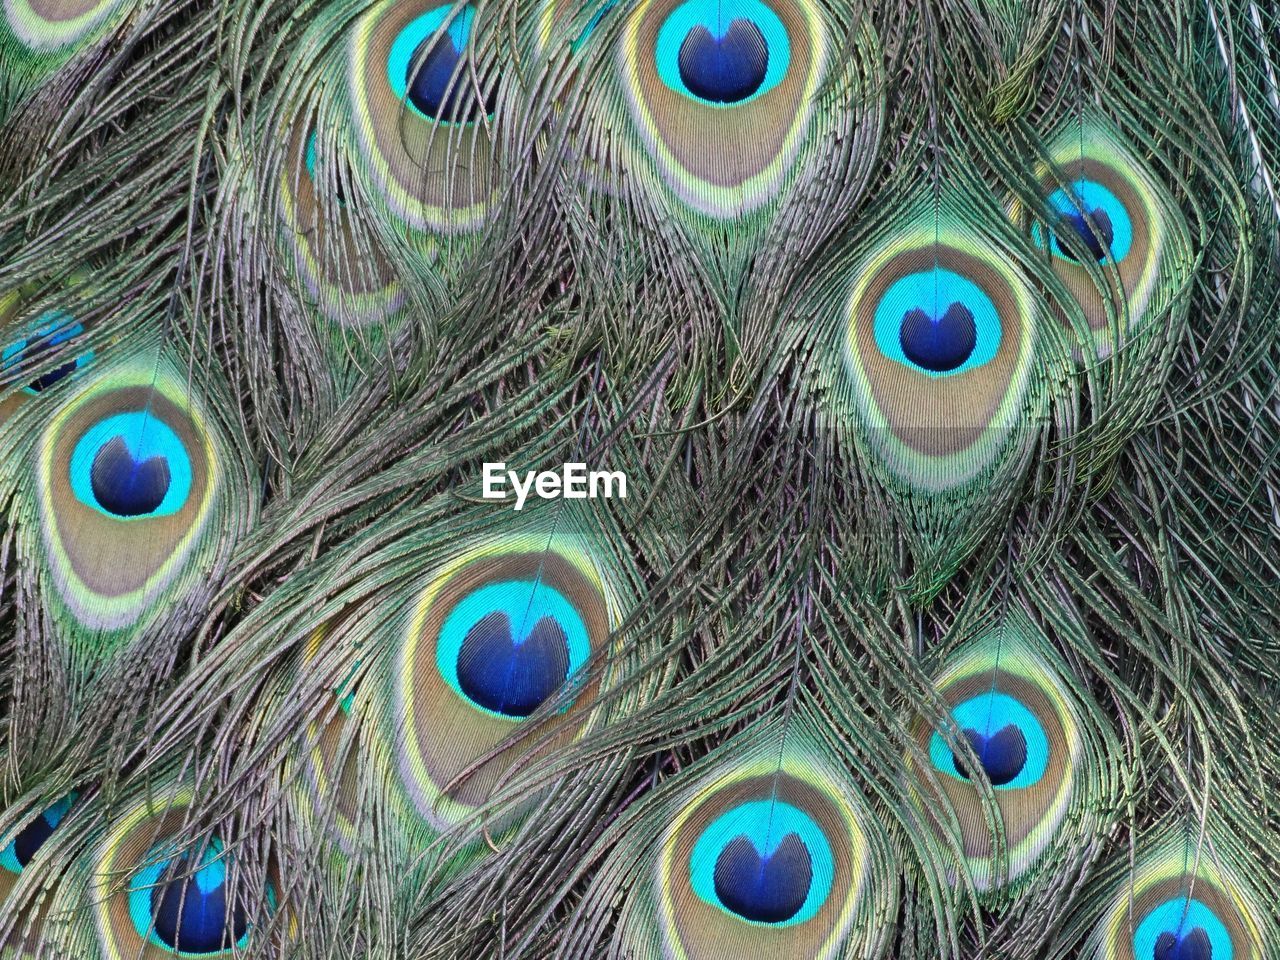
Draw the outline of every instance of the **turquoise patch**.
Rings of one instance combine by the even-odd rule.
[[[687,0],[668,15],[658,33],[654,55],[659,77],[668,88],[701,104],[721,109],[727,109],[751,102],[775,87],[785,78],[790,64],[790,42],[785,26],[774,11],[759,0]],[[768,61],[763,82],[751,95],[732,103],[716,103],[697,96],[687,89],[680,75],[679,60],[681,46],[690,32],[699,26],[705,27],[714,38],[722,38],[736,19],[750,20],[760,31],[768,49]]]
[[[573,604],[558,591],[545,583],[533,581],[503,581],[478,588],[458,602],[448,614],[442,625],[436,651],[436,663],[441,676],[456,694],[477,710],[509,721],[513,718],[478,706],[462,691],[457,672],[458,659],[467,634],[485,617],[496,612],[504,614],[510,623],[514,643],[523,643],[543,616],[552,618],[564,632],[567,642],[569,683],[574,684],[574,674],[584,666],[591,654],[590,643],[586,626]]]
[[[55,309],[45,311],[35,320],[32,332],[29,336],[5,347],[0,354],[0,368],[7,371],[21,366],[25,359],[27,347],[35,345],[54,348],[84,333],[84,327],[67,312]],[[77,372],[93,361],[94,351],[88,350],[74,359]],[[26,387],[23,392],[32,395],[38,395],[38,391]]]
[[[75,445],[69,467],[69,478],[74,495],[80,502],[117,521],[129,522],[171,515],[182,509],[190,493],[192,477],[190,460],[181,441],[171,428],[155,415],[145,411],[134,411],[111,416],[91,426]],[[162,457],[167,461],[171,482],[162,501],[152,513],[136,517],[120,517],[102,508],[92,490],[92,468],[99,451],[117,437],[121,437],[135,461],[141,462],[156,456]]]
[[[808,894],[799,911],[786,921],[774,924],[761,923],[756,925],[770,927],[792,926],[809,920],[822,908],[830,892],[834,876],[834,859],[829,842],[819,825],[804,811],[785,802],[773,800],[759,800],[742,804],[722,814],[708,826],[696,842],[691,853],[689,866],[692,888],[699,898],[743,923],[754,923],[727,909],[720,901],[715,889],[714,873],[718,859],[725,848],[740,835],[748,838],[762,858],[771,855],[787,835],[795,833],[807,849],[810,856],[812,875]]]
[[[1005,784],[993,786],[996,791],[1023,789],[1034,785],[1044,776],[1049,760],[1049,741],[1042,725],[1032,712],[1016,699],[1000,692],[993,691],[968,700],[952,709],[951,716],[960,729],[971,729],[988,738],[1008,725],[1016,726],[1025,738],[1027,754],[1024,766],[1014,779]],[[957,780],[970,781],[956,768],[956,759],[943,737],[935,730],[930,741],[930,760],[935,769]]]
[[[1169,933],[1180,938],[1198,927],[1204,930],[1210,939],[1212,960],[1232,960],[1234,953],[1233,944],[1228,929],[1210,907],[1198,900],[1182,898],[1165,902],[1151,911],[1138,926],[1133,938],[1134,956],[1143,960],[1154,957],[1156,945],[1161,933]]]
[[[579,35],[570,45],[571,53],[576,54],[590,38],[607,13],[615,7],[619,0],[607,0],[595,11],[590,20]]]
[[[962,275],[940,267],[907,275],[892,284],[877,305],[874,318],[874,334],[877,347],[884,356],[931,377],[950,377],[983,366],[994,358],[1001,344],[1002,328],[997,310],[992,300],[978,285]],[[920,309],[933,318],[941,318],[953,303],[960,303],[971,312],[976,330],[976,340],[974,348],[964,363],[952,370],[941,372],[931,371],[909,360],[904,353],[901,344],[901,332],[904,318],[911,310]]]
[[[316,134],[313,130],[308,136],[306,144],[305,155],[305,166],[309,178],[314,182],[316,175]]]
[[[1096,181],[1081,179],[1072,184],[1070,193],[1061,189],[1054,192],[1048,199],[1050,206],[1062,215],[1081,215],[1094,210],[1101,210],[1106,214],[1111,224],[1113,235],[1110,247],[1110,256],[1103,259],[1101,263],[1117,263],[1124,260],[1130,251],[1133,239],[1133,224],[1127,209],[1115,194],[1106,187]],[[1056,256],[1074,261],[1074,257],[1068,257],[1059,243],[1057,235],[1050,230],[1050,250]],[[1037,222],[1032,229],[1033,239],[1037,246],[1044,247],[1044,240],[1041,225]]]
[[[404,103],[417,115],[433,123],[438,122],[424,114],[408,99],[408,84],[410,68],[420,65],[414,61],[414,55],[423,42],[436,35],[455,8],[450,4],[445,4],[420,15],[405,26],[395,38],[388,56],[387,67],[388,82],[396,98]],[[471,5],[467,5],[455,14],[449,21],[446,31],[456,50],[463,50],[469,41],[475,12]]]

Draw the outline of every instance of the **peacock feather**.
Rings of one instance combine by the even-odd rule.
[[[1107,767],[1118,750],[1108,723],[1100,719],[1098,707],[1067,687],[1069,672],[1031,623],[1016,613],[1003,619],[947,659],[934,684],[947,711],[945,724],[916,720],[910,768],[921,783],[919,799],[922,814],[945,840],[948,826],[958,824],[962,860],[954,882],[970,882],[982,893],[1008,887],[1024,876],[1042,879],[1053,846],[1078,845],[1097,828],[1098,814],[1115,801]]]
[[[1280,652],[1280,14],[1264,0],[886,0],[0,0],[0,960],[120,960],[214,957],[278,960],[1271,960],[1280,956],[1277,684]]]
[[[635,812],[626,828],[627,840],[605,863],[597,883],[632,885],[620,916],[617,952],[637,957],[727,958],[748,953],[794,957],[877,956],[897,905],[897,878],[882,868],[892,854],[888,841],[853,784],[831,760],[807,722],[798,718],[744,733],[743,749],[730,759],[711,754],[701,768],[691,768]]]
[[[193,589],[253,516],[248,474],[217,422],[192,400],[191,387],[167,358],[153,350],[100,366],[51,403],[27,404],[13,421],[13,432],[29,429],[30,452],[25,474],[12,477],[16,511],[32,518],[22,553],[35,568],[44,608],[58,610],[62,627],[127,639],[151,614],[183,607],[183,595]]]
[[[1118,132],[1109,128],[1103,120],[1068,122],[1061,134],[1049,143],[1050,163],[1038,171],[1048,215],[1029,224],[1033,243],[1047,253],[1053,273],[1068,292],[1063,302],[1079,306],[1094,344],[1090,353],[1109,354],[1121,339],[1157,324],[1177,330],[1188,302],[1183,292],[1194,265],[1186,220],[1163,186]]]
[[[33,87],[45,81],[72,58],[90,51],[102,44],[112,30],[131,14],[137,5],[131,0],[14,0],[4,6],[4,17],[0,25],[0,48],[4,51],[6,68],[4,81],[0,88],[0,118]]]

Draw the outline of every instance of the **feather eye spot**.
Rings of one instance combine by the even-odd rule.
[[[59,63],[76,50],[98,38],[118,20],[120,13],[128,8],[127,0],[5,0],[0,18],[0,33],[9,33],[8,41],[16,40],[21,46],[43,58]]]
[[[833,882],[835,863],[830,843],[819,824],[799,807],[780,801],[766,799],[737,804],[711,822],[694,844],[690,857],[692,888],[704,901],[743,921],[777,927],[801,923],[815,915],[826,901]]]
[[[1133,937],[1134,957],[1142,960],[1149,957],[1153,960],[1232,960],[1234,953],[1232,938],[1228,928],[1210,906],[1198,899],[1182,897],[1165,901],[1150,911],[1138,925]]]
[[[408,23],[396,37],[389,52],[387,65],[388,79],[396,96],[427,120],[443,124],[465,124],[477,122],[482,115],[492,117],[495,109],[495,91],[491,84],[483,84],[487,89],[478,87],[465,53],[471,40],[475,10],[469,5],[455,15],[453,5],[447,4],[429,11]]]
[[[617,80],[632,122],[620,160],[626,166],[636,161],[649,165],[677,201],[692,213],[718,220],[737,220],[776,202],[792,182],[816,127],[826,127],[832,118],[821,111],[820,89],[830,63],[830,37],[819,5],[806,0],[642,0],[627,11],[616,52]],[[612,120],[602,119],[613,130]]]
[[[887,358],[934,377],[953,375],[982,367],[991,361],[999,351],[1002,335],[999,313],[993,301],[979,286],[962,274],[937,266],[932,269],[909,274],[895,281],[885,292],[875,310],[875,338],[881,353]]]
[[[1039,719],[1018,699],[996,690],[968,699],[952,709],[951,716],[964,735],[992,785],[996,790],[1014,790],[1032,788],[1043,778],[1051,762],[1050,740]],[[963,782],[973,779],[963,756],[948,747],[940,734],[935,731],[931,740],[931,759],[936,770]]]
[[[458,677],[463,693],[477,705],[504,716],[527,717],[562,687],[568,675],[569,653],[565,633],[556,620],[548,616],[540,616],[525,636],[514,634],[511,620],[505,612],[496,610],[485,616],[469,630],[459,652]]]
[[[398,644],[393,697],[383,717],[385,737],[395,744],[401,780],[415,813],[434,825],[455,824],[491,798],[506,770],[522,756],[543,756],[549,743],[568,744],[597,718],[595,695],[611,676],[607,663],[599,670],[585,669],[594,654],[606,649],[613,627],[613,608],[597,564],[572,535],[561,534],[563,545],[551,546],[541,528],[535,533],[518,532],[479,544],[448,562],[429,578]],[[542,743],[508,742],[516,725],[528,723],[549,735]]]
[[[229,901],[227,856],[220,841],[214,839],[202,853],[199,867],[192,872],[188,855],[167,856],[163,849],[153,849],[148,857],[149,865],[135,875],[129,884],[129,913],[137,934],[161,948],[186,954],[207,955],[244,947],[248,939],[248,926],[244,903]]]
[[[68,353],[73,342],[84,334],[84,326],[64,311],[50,310],[40,316],[31,335],[4,348],[0,363],[5,382],[12,382],[24,367],[36,362],[46,354],[63,355]],[[32,395],[39,394],[71,376],[91,362],[94,356],[91,350],[77,356],[70,357],[55,367],[40,374],[26,384],[23,391]]]
[[[24,827],[0,853],[0,867],[13,874],[20,874],[50,837],[69,811],[76,797],[72,793],[44,811]]]
[[[127,520],[167,516],[180,512],[186,502],[192,485],[192,466],[182,442],[174,430],[148,410],[143,409],[115,415],[100,421],[85,432],[76,445],[69,466],[72,490],[80,502],[114,519]]]
[[[523,719],[560,691],[590,655],[587,625],[570,600],[549,584],[534,580],[497,582],[482,586],[462,598],[444,618],[438,650],[438,664],[445,681],[470,703],[491,714],[508,719]]]
[[[746,103],[770,91],[785,79],[790,61],[790,46],[785,26],[773,10],[757,0],[739,0],[728,7],[705,0],[688,0],[673,10],[659,29],[654,54],[659,77],[668,88],[696,101],[716,107],[731,107]]]
[[[1068,190],[1059,189],[1049,196],[1049,205],[1057,220],[1056,228],[1049,231],[1049,248],[1054,256],[1073,263],[1080,263],[1080,258],[1073,245],[1064,245],[1060,237],[1069,230],[1096,262],[1117,264],[1123,262],[1133,247],[1134,229],[1128,210],[1114,192],[1097,181],[1081,179],[1074,182]],[[1044,246],[1043,236],[1037,224],[1032,236],[1038,245]]]
[[[893,242],[866,251],[851,271],[841,351],[845,375],[841,400],[889,483],[929,494],[965,487],[976,490],[975,481],[1019,466],[1037,429],[1046,394],[1038,388],[1039,372],[1035,366],[1037,304],[1022,275],[998,252],[998,244],[986,240],[964,222],[934,219],[922,202]]]

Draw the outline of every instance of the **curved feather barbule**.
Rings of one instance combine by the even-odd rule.
[[[1170,192],[1130,142],[1109,122],[1097,117],[1067,125],[1049,144],[1049,164],[1040,164],[1037,173],[1048,219],[1030,216],[1020,204],[1014,204],[1014,217],[1029,229],[1033,243],[1045,253],[1052,270],[1083,315],[1097,356],[1106,357],[1124,340],[1158,322],[1175,329],[1185,319],[1188,302],[1185,288],[1193,273],[1194,257],[1187,221]]]
[[[802,721],[793,718],[789,729],[777,722],[727,744],[672,787],[634,829],[641,836],[636,886],[630,891],[621,916],[623,950],[637,960],[736,960],[743,957],[831,958],[876,956],[897,906],[898,880],[885,835],[863,800]],[[612,881],[616,873],[606,865],[599,882]],[[636,856],[638,852],[625,845],[620,855]],[[657,834],[656,846],[646,839]]]
[[[1098,714],[1084,692],[1068,683],[1069,671],[1036,627],[1022,615],[1011,614],[950,657],[935,679],[934,686],[948,712],[944,729],[919,715],[914,722],[909,766],[917,782],[912,793],[931,829],[946,842],[956,822],[965,870],[979,892],[1006,887],[1023,877],[1053,849],[1068,851],[1074,840],[1089,836],[1095,821],[1093,811],[1104,805],[1111,788],[1108,760],[1116,750],[1111,732],[1092,721]],[[976,781],[980,775],[991,785],[995,810],[990,810]]]
[[[359,739],[360,726],[351,716],[356,696],[357,678],[362,665],[357,659],[338,685],[326,694],[318,713],[307,720],[297,744],[299,749],[291,753],[290,762],[297,765],[296,775],[289,776],[298,809],[320,822],[324,832],[344,854],[352,853],[360,835],[361,775],[368,762]],[[317,669],[325,653],[332,628],[327,625],[314,630],[303,651],[300,672]],[[296,688],[290,688],[282,699],[281,707],[292,701]]]
[[[1250,864],[1223,833],[1211,829],[1200,843],[1194,830],[1171,829],[1147,839],[1140,849],[1133,871],[1116,885],[1082,955],[1095,960],[1262,960],[1271,956],[1278,937],[1270,901],[1264,902],[1249,884]]]
[[[343,327],[363,326],[391,320],[405,303],[404,291],[375,238],[357,228],[343,195],[340,178],[331,167],[336,153],[325,150],[313,126],[300,117],[290,128],[284,165],[280,175],[279,190],[284,243],[292,255],[294,275],[303,295],[326,320]]]
[[[1018,463],[1037,434],[1047,408],[1039,360],[1041,306],[1017,266],[993,236],[952,217],[936,219],[930,205],[922,205],[914,216],[902,216],[856,264],[851,273],[840,329],[844,379],[840,391],[871,457],[898,487],[927,494],[945,491],[998,475],[1004,463]]]

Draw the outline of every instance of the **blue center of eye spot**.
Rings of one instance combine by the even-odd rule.
[[[0,867],[13,874],[20,874],[50,837],[69,811],[76,798],[73,792],[47,809],[25,826],[0,853]]]
[[[227,857],[220,842],[215,839],[202,853],[199,867],[192,875],[186,854],[167,858],[163,849],[155,848],[148,854],[150,864],[133,877],[129,885],[129,907],[131,919],[137,932],[151,943],[184,954],[210,954],[245,946],[248,938],[248,926],[243,905],[228,903]]]
[[[949,305],[941,317],[932,317],[919,307],[912,308],[903,318],[899,334],[901,350],[908,360],[927,371],[934,373],[949,372],[961,366],[972,354],[977,342],[977,328],[971,311],[961,303],[956,302]]]
[[[1017,726],[1010,724],[1000,729],[989,737],[975,730],[966,728],[963,732],[993,786],[1003,786],[1013,781],[1026,764],[1027,752],[1026,739]],[[956,771],[963,777],[968,778],[968,773],[964,766],[964,758],[953,753],[953,761]]]
[[[1080,179],[1072,183],[1069,190],[1057,189],[1049,198],[1049,205],[1058,216],[1058,224],[1051,226],[1049,246],[1054,256],[1074,262],[1080,261],[1078,255],[1060,242],[1058,230],[1070,230],[1098,263],[1122,262],[1130,251],[1133,241],[1133,225],[1128,211],[1118,197],[1109,189],[1096,181]],[[1033,226],[1033,240],[1042,248],[1045,242],[1040,224]]]
[[[691,886],[701,899],[740,920],[774,926],[790,926],[812,918],[826,902],[834,877],[834,859],[828,840],[819,825],[804,811],[783,801],[761,800],[743,803],[722,814],[704,830],[691,851],[689,865]]]
[[[155,415],[146,411],[136,411],[110,416],[93,425],[76,443],[69,465],[69,478],[73,492],[79,501],[112,518],[126,520],[172,515],[182,509],[189,495],[192,479],[190,460],[181,441],[171,428]]]
[[[109,513],[122,517],[135,517],[153,513],[163,501],[170,485],[170,474],[167,461],[163,456],[153,455],[138,462],[130,451],[124,437],[116,436],[99,449],[91,468],[91,484],[94,496],[99,505]]]
[[[1183,935],[1178,935],[1167,931],[1160,934],[1154,949],[1154,960],[1212,960],[1213,954],[1211,941],[1207,931],[1201,927],[1194,927]]]
[[[458,676],[461,689],[472,701],[489,710],[508,716],[524,717],[529,715],[561,688],[568,676],[568,646],[564,631],[554,619],[546,616],[540,617],[528,635],[520,642],[515,641],[509,616],[500,610],[486,615],[468,631],[459,653]]]
[[[1104,261],[1110,253],[1114,238],[1114,230],[1108,215],[1103,209],[1095,209],[1081,213],[1074,212],[1064,215],[1063,219],[1075,232],[1095,261],[1100,262]],[[1058,252],[1067,259],[1077,259],[1069,250],[1059,245]]]
[[[939,267],[903,276],[888,287],[875,309],[874,331],[877,347],[884,356],[933,377],[954,375],[983,366],[996,356],[1002,339],[1000,318],[992,300],[978,285],[959,273]]]
[[[388,58],[388,82],[397,98],[408,102],[414,111],[427,119],[444,123],[459,124],[477,121],[481,114],[493,116],[495,92],[477,90],[475,79],[463,61],[470,40],[475,12],[470,4],[455,14],[453,6],[447,4],[424,13],[405,26],[394,40]]]
[[[768,48],[761,30],[750,20],[734,19],[722,36],[714,36],[706,26],[699,24],[688,33],[679,51],[678,68],[685,87],[698,98],[715,103],[735,103],[746,99],[763,85],[768,63]]]
[[[705,104],[726,108],[749,102],[777,86],[785,77],[790,64],[790,42],[785,26],[775,12],[760,0],[686,0],[669,14],[658,32],[654,56],[660,79],[667,87]]]
[[[812,861],[807,849],[796,833],[789,833],[770,854],[763,855],[746,835],[740,835],[729,842],[717,859],[714,874],[715,891],[721,903],[729,910],[748,920],[756,922],[775,924],[791,919],[799,912],[808,896],[812,880]]]
[[[1178,898],[1164,902],[1148,913],[1135,931],[1133,941],[1134,957],[1143,960],[1234,960],[1234,947],[1228,928],[1209,906],[1197,899]]]
[[[0,358],[0,369],[8,371],[36,362],[40,356],[47,353],[62,352],[68,344],[84,333],[84,327],[64,310],[47,310],[39,316],[30,335],[4,348]],[[60,382],[91,362],[94,355],[92,351],[87,351],[39,375],[26,385],[26,393],[38,394]]]
[[[993,787],[999,790],[1025,789],[1039,782],[1048,768],[1050,748],[1048,737],[1040,720],[1017,699],[996,690],[965,701],[952,709],[951,716],[973,749]],[[958,780],[970,781],[972,775],[965,767],[965,758],[953,752],[936,730],[930,739],[930,760],[935,769]]]
[[[501,581],[478,588],[461,599],[447,615],[441,627],[436,652],[437,665],[443,678],[457,694],[486,712],[508,719],[523,719],[564,688],[591,657],[590,641],[585,623],[573,604],[561,592],[541,581]]]

